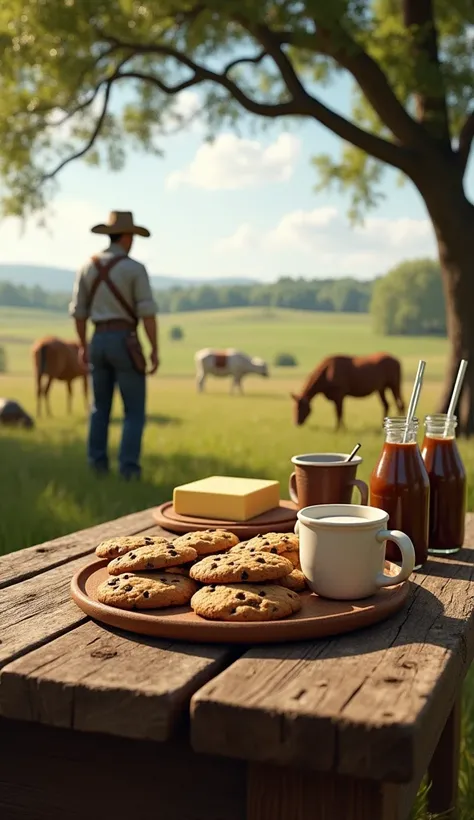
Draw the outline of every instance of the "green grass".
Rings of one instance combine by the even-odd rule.
[[[85,444],[87,425],[79,382],[74,389],[74,415],[67,417],[65,386],[57,383],[52,388],[53,418],[40,420],[34,432],[0,431],[0,480],[1,484],[0,555],[167,500],[176,484],[216,473],[278,478],[285,496],[292,454],[323,450],[349,451],[358,440],[362,443],[360,477],[367,479],[382,447],[381,408],[377,397],[360,400],[348,399],[345,405],[346,433],[334,434],[334,407],[320,396],[314,401],[313,412],[302,428],[292,425],[292,404],[288,393],[299,389],[308,373],[323,356],[336,352],[367,353],[383,349],[403,359],[404,395],[408,398],[419,357],[428,361],[418,416],[435,410],[447,352],[444,339],[419,338],[387,339],[373,335],[369,317],[251,309],[160,317],[162,366],[157,377],[149,380],[148,408],[149,418],[143,445],[143,481],[140,485],[122,483],[114,474],[106,481],[92,477],[86,465]],[[0,377],[0,396],[16,398],[33,414],[35,402],[30,346],[39,336],[51,333],[67,338],[73,335],[70,321],[61,315],[39,311],[0,309],[0,345],[6,346],[9,372]],[[208,379],[206,394],[196,395],[192,359],[197,348],[208,346],[234,346],[272,362],[278,352],[291,352],[298,360],[297,368],[271,368],[271,379],[249,376],[244,386],[246,396],[230,396],[228,380]],[[474,785],[471,781],[474,723],[474,687],[470,678],[466,691],[465,723],[461,793],[463,820],[474,817]],[[474,443],[459,443],[468,474],[470,509],[474,509]],[[120,437],[121,406],[116,398],[110,436],[111,451],[114,458]],[[179,324],[186,334],[182,341],[172,342],[167,338],[170,326]],[[421,792],[416,817],[426,820]]]

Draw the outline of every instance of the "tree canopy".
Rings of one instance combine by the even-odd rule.
[[[416,259],[406,261],[395,267],[384,276],[375,282],[371,305],[371,311],[376,332],[386,335],[416,335],[446,334],[445,309],[440,267],[436,262],[430,259]]]
[[[375,204],[380,196],[383,164],[388,164],[416,180],[420,161],[448,154],[463,175],[474,135],[474,3],[468,0],[245,0],[2,0],[0,9],[0,174],[4,182],[3,209],[6,214],[26,215],[42,208],[53,192],[56,175],[72,158],[83,158],[93,163],[106,161],[113,170],[124,165],[127,141],[153,152],[165,146],[162,136],[185,122],[173,109],[180,92],[193,88],[198,92],[201,115],[210,136],[222,125],[237,125],[245,112],[256,122],[308,118],[323,124],[344,141],[340,163],[321,155],[315,159],[323,185],[330,181],[352,188],[352,216]],[[328,83],[341,72],[349,75],[354,82],[352,118],[346,118],[318,98],[318,86]]]

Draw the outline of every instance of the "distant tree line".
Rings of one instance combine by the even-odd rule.
[[[34,286],[16,285],[8,281],[4,281],[0,283],[0,306],[13,307],[45,309],[62,311],[66,310],[71,297],[67,294],[47,291],[38,286]]]
[[[242,307],[262,306],[299,309],[313,311],[355,312],[364,313],[368,312],[372,292],[373,282],[362,282],[349,278],[337,280],[308,280],[286,277],[273,284],[243,285],[199,285],[188,287],[179,287],[154,293],[161,313],[172,313]],[[41,308],[62,311],[66,310],[71,297],[67,294],[48,292],[39,287],[29,287],[8,282],[0,282],[0,305],[4,306]]]
[[[243,307],[268,307],[330,312],[370,313],[375,331],[383,335],[446,335],[445,306],[439,264],[431,259],[415,259],[406,261],[392,269],[384,276],[371,281],[359,281],[351,278],[318,280],[295,279],[284,277],[271,284],[241,285],[198,285],[190,287],[178,287],[154,293],[161,314]],[[66,312],[71,294],[49,292],[39,287],[29,287],[0,281],[0,306],[40,308]]]
[[[285,277],[272,284],[240,285],[222,285],[215,287],[207,284],[184,288],[173,288],[156,294],[161,313],[172,313],[242,307],[264,307],[287,308],[312,311],[368,313],[371,298],[373,282],[355,280],[350,278],[334,280],[308,280]]]

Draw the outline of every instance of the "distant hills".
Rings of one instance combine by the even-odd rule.
[[[39,286],[46,291],[58,293],[71,293],[75,277],[75,271],[56,267],[16,264],[0,264],[0,281],[8,281],[15,285],[23,285],[31,287]],[[174,287],[180,287],[185,288],[203,284],[215,286],[226,285],[250,285],[257,284],[257,280],[243,277],[203,279],[189,279],[158,275],[150,275],[152,287],[158,291],[168,290]]]

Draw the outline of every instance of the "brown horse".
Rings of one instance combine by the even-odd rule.
[[[343,401],[346,396],[365,397],[377,391],[382,403],[385,417],[390,409],[384,392],[389,388],[393,394],[399,413],[405,413],[405,407],[401,392],[401,365],[399,360],[385,353],[378,353],[370,356],[356,357],[341,355],[331,356],[324,359],[312,373],[308,379],[300,395],[291,394],[295,404],[295,424],[302,425],[311,412],[310,403],[316,394],[321,393],[329,400],[334,402],[337,416],[336,430],[343,426]]]
[[[49,393],[53,379],[67,383],[67,408],[69,415],[72,410],[72,381],[81,376],[83,381],[85,406],[88,410],[88,371],[79,360],[79,344],[75,342],[64,341],[56,337],[42,337],[33,345],[32,352],[36,376],[37,417],[41,416],[41,397],[45,400],[47,415],[52,416],[49,401]],[[46,384],[43,384],[43,376],[47,377]]]

